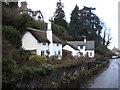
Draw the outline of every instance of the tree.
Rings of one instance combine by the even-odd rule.
[[[65,41],[66,40],[72,40],[72,36],[68,34],[70,33],[63,27],[59,25],[55,25],[57,24],[52,23],[52,29],[54,34],[58,36],[61,40]]]
[[[19,32],[23,32],[21,33],[25,32],[25,30],[29,25],[30,27],[30,23],[31,24],[35,21],[32,17],[27,14],[22,14],[22,16],[21,14],[17,20],[16,25],[16,27],[17,29],[21,31]]]
[[[69,30],[71,34],[74,38],[76,40],[83,40],[86,35],[86,39],[89,40],[94,40],[96,41],[101,40],[101,36],[102,28],[101,22],[97,15],[96,15],[92,12],[96,9],[91,7],[85,7],[84,5],[83,9],[79,10],[79,7],[76,5],[73,11],[72,11],[70,24],[69,29]]]
[[[96,9],[91,7],[85,7],[84,5],[84,8],[80,10],[80,23],[79,21],[80,27],[80,32],[78,33],[81,33],[87,37],[87,39],[92,40],[96,40],[96,37],[99,36],[100,36],[102,28],[100,21],[100,19],[96,16],[98,15],[95,15],[92,11]]]
[[[2,2],[2,23],[3,25],[7,25],[14,26],[15,28],[16,21],[19,16],[18,6],[18,2]]]
[[[63,10],[64,6],[64,4],[60,2],[62,1],[60,0],[59,1],[58,3],[57,1],[57,8],[54,14],[54,20],[53,21],[55,24],[63,26],[65,29],[68,29],[66,20],[65,19],[65,14]]]
[[[2,31],[3,35],[3,39],[7,40],[16,48],[20,48],[22,44],[21,43],[21,35],[18,30],[17,30],[11,26],[3,26]]]
[[[71,18],[70,22],[69,31],[72,36],[73,36],[75,40],[79,39],[80,37],[79,33],[78,33],[80,25],[79,24],[79,7],[76,5],[74,9],[71,14],[71,16],[70,20]]]
[[[107,47],[108,45],[109,47],[110,42],[112,38],[110,34],[110,29],[108,29],[106,25],[103,23],[102,24],[104,30],[102,31],[104,31],[103,36],[103,42],[102,40],[103,44],[102,42],[103,46]]]

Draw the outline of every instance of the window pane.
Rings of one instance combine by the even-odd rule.
[[[41,56],[44,56],[44,51],[41,51]]]
[[[92,52],[90,52],[90,56],[92,56]]]

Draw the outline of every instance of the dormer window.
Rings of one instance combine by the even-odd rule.
[[[43,42],[43,45],[45,45],[47,44]]]
[[[57,46],[59,46],[59,43],[57,43]]]

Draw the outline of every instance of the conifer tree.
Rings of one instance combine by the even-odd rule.
[[[71,35],[72,35],[75,40],[76,40],[80,38],[78,31],[79,31],[79,25],[80,27],[79,22],[79,7],[76,5],[74,9],[71,14],[70,22],[69,31]]]
[[[55,24],[63,26],[66,30],[67,28],[67,23],[65,17],[65,12],[63,11],[64,5],[65,4],[61,3],[61,0],[58,1],[60,2],[57,2],[57,6],[56,10],[54,14],[54,20],[53,21]]]
[[[97,15],[96,15],[91,11],[95,10],[95,8],[87,7],[84,6],[84,8],[80,10],[80,15],[79,13],[80,17],[79,23],[80,25],[80,29],[79,33],[80,33],[86,36],[87,38],[87,39],[91,40],[95,40],[99,37],[100,37],[101,32],[102,28],[101,22]]]

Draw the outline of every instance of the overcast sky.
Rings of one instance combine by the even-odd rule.
[[[84,6],[96,8],[96,10],[94,12],[105,24],[110,30],[110,31],[112,38],[112,42],[109,47],[111,50],[114,46],[117,47],[118,47],[118,4],[119,0],[61,0],[63,4],[64,2],[64,7],[63,11],[64,10],[67,21],[68,23],[70,20],[70,15],[76,4],[78,5],[81,10],[83,7]],[[18,0],[21,1],[27,1],[28,5],[28,8],[31,8],[33,10],[41,10],[42,13],[44,17],[44,19],[46,22],[50,19],[49,18],[53,16],[56,9],[56,5],[57,1],[60,1],[58,0]]]

